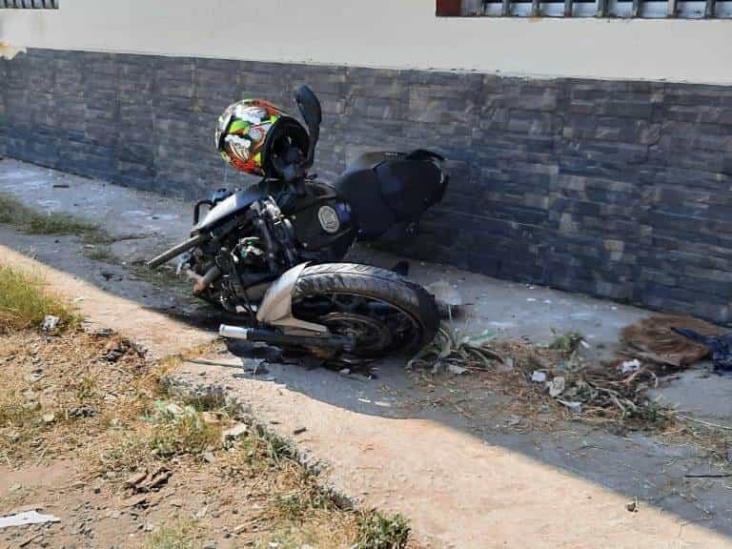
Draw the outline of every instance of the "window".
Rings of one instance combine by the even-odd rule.
[[[732,18],[732,0],[437,0],[437,15],[450,16],[536,17],[594,17],[617,18],[678,18],[695,19]]]
[[[0,0],[0,9],[58,9],[59,0]]]

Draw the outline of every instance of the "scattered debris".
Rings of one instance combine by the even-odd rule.
[[[143,493],[154,491],[158,489],[164,484],[165,484],[172,475],[172,471],[162,466],[161,466],[150,472],[142,472],[134,475],[127,479],[125,483],[126,487],[132,489],[134,492]]]
[[[448,372],[455,375],[460,375],[464,374],[468,371],[467,368],[462,367],[455,364],[448,364],[447,369]]]
[[[117,362],[126,354],[131,351],[139,357],[144,357],[146,352],[141,346],[135,344],[124,338],[119,337],[115,337],[105,346],[104,350],[103,359],[111,363]]]
[[[60,317],[53,315],[45,315],[41,328],[44,332],[52,332],[57,328],[60,321]]]
[[[531,380],[532,382],[541,383],[545,383],[547,379],[547,375],[546,372],[537,370],[533,372],[532,371]]]
[[[632,360],[625,361],[620,364],[621,372],[625,374],[637,371],[641,368],[641,363],[637,358]]]
[[[39,524],[51,522],[60,522],[61,519],[52,515],[41,514],[34,510],[15,514],[10,516],[0,517],[0,529],[8,527],[29,525],[32,524]]]
[[[407,364],[409,368],[420,366],[437,372],[452,365],[476,371],[495,378],[495,389],[519,397],[528,404],[534,398],[547,398],[573,415],[581,414],[583,420],[595,423],[611,422],[646,427],[651,424],[660,425],[671,417],[672,413],[650,400],[646,394],[647,390],[657,386],[657,376],[650,367],[644,367],[641,359],[639,369],[623,373],[617,362],[601,363],[581,355],[583,336],[575,332],[557,335],[549,346],[536,345],[524,340],[502,340],[457,337],[448,325],[443,323],[435,340]],[[482,341],[481,345],[470,344],[473,340]]]
[[[653,315],[623,329],[621,339],[626,347],[624,354],[631,357],[661,365],[682,368],[701,360],[709,354],[709,350],[706,346],[690,340],[674,331],[673,328],[686,328],[704,336],[715,336],[720,334],[720,329],[712,324],[692,317],[673,315]]]
[[[572,413],[579,414],[582,412],[582,403],[575,401],[568,401],[557,399],[557,403],[558,402],[568,408]]]
[[[635,499],[627,503],[626,506],[627,511],[631,512],[632,513],[637,513],[639,510],[639,502],[637,496]]]
[[[305,427],[299,427],[293,430],[293,435],[298,435],[303,433],[307,431],[307,428]]]
[[[555,398],[562,394],[566,386],[566,382],[565,378],[561,376],[557,376],[550,382],[548,384],[549,393],[551,397]]]
[[[554,340],[549,344],[549,348],[569,354],[574,353],[583,342],[583,336],[576,332],[569,332],[565,334],[556,335]]]

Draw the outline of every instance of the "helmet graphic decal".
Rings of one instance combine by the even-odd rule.
[[[268,133],[276,122],[285,115],[282,111],[272,104],[266,101],[255,99],[245,99],[229,106],[219,118],[215,136],[216,145],[222,158],[236,169],[255,175],[265,175],[262,163],[265,143]]]

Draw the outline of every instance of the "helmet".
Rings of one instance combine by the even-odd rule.
[[[258,99],[244,99],[229,106],[219,118],[215,134],[215,143],[222,158],[234,168],[249,174],[270,177],[283,177],[283,159],[286,155],[290,163],[294,156],[306,157],[309,145],[309,135],[299,122],[271,103]]]

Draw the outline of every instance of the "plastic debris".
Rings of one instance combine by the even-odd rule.
[[[42,514],[34,510],[32,511],[23,512],[8,516],[0,517],[0,529],[15,526],[22,526],[32,524],[39,524],[51,522],[60,522],[61,519],[52,515]]]
[[[50,332],[56,329],[61,319],[57,316],[51,315],[45,315],[44,319],[41,327],[43,331]]]
[[[479,347],[484,344],[496,337],[496,333],[488,329],[487,329],[477,335],[471,336],[466,336],[462,338],[462,343],[471,345],[477,347]]]
[[[578,414],[582,412],[582,403],[575,401],[568,401],[557,399],[557,401],[568,408],[572,412]]]
[[[566,381],[564,377],[557,376],[548,384],[549,392],[550,396],[554,398],[558,397],[565,389],[566,385]]]
[[[464,374],[468,371],[467,368],[461,367],[457,365],[453,364],[448,364],[447,369],[448,372],[455,375],[460,375]]]
[[[620,365],[622,373],[625,374],[629,373],[634,372],[640,369],[641,365],[640,361],[637,359],[625,361]]]
[[[531,381],[538,383],[542,383],[546,382],[547,378],[547,376],[546,372],[538,370],[537,370],[533,372],[531,377]]]

